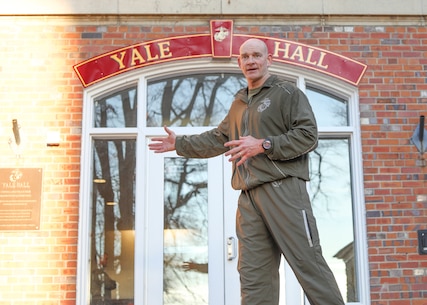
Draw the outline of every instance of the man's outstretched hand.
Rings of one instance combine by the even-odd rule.
[[[162,153],[175,150],[175,145],[176,135],[172,130],[165,126],[164,125],[164,129],[168,135],[167,137],[156,137],[151,139],[151,143],[149,144],[148,145],[149,149],[154,151],[156,153]]]

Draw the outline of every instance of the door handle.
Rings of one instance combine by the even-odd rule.
[[[230,261],[236,258],[237,254],[236,253],[236,239],[233,237],[228,237],[227,242],[227,259]]]

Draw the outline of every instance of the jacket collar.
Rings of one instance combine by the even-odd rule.
[[[238,99],[242,101],[247,104],[249,102],[248,97],[248,87],[247,87],[238,91],[235,96],[235,99]],[[263,88],[267,88],[272,87],[274,83],[277,79],[277,76],[275,75],[270,75],[270,77],[265,81],[261,87]]]

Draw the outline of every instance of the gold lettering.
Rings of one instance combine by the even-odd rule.
[[[308,52],[306,63],[314,65],[318,64],[317,63],[317,61],[310,61],[312,60],[311,58],[314,50],[310,48],[309,47]]]
[[[291,60],[295,60],[296,57],[300,58],[298,60],[302,62],[306,61],[304,59],[304,57],[302,47],[303,46],[298,46],[293,53],[290,58]]]
[[[125,66],[123,62],[123,61],[126,51],[123,51],[118,54],[111,55],[110,58],[117,62],[119,65],[119,69],[121,69],[125,68]]]
[[[287,43],[284,43],[284,48],[281,48],[281,42],[275,41],[274,44],[274,48],[273,57],[278,58],[280,57],[284,59],[289,59],[295,61],[303,62],[310,65],[316,66],[323,69],[328,69],[328,65],[323,64],[324,59],[327,54],[324,52],[320,52],[320,57],[318,61],[315,59],[317,54],[316,50],[312,48],[307,48],[303,48],[303,46],[297,46],[290,56],[290,50],[291,44]],[[304,53],[304,49],[307,49],[307,58],[305,58]]]
[[[150,61],[158,59],[158,55],[154,56],[154,57],[152,56],[150,46],[152,45],[146,45],[144,46],[147,56],[147,60]]]
[[[138,50],[139,49],[133,48],[132,51],[132,59],[131,66],[135,66],[137,61],[141,64],[146,62],[144,58],[142,56]]]
[[[289,58],[289,50],[290,44],[286,43],[285,44],[285,49],[279,48],[280,44],[280,42],[275,42],[274,53],[273,52],[273,57],[279,57],[279,52],[283,52],[284,53],[283,58]]]
[[[328,69],[328,65],[323,65],[323,61],[326,54],[325,52],[320,52],[320,58],[318,62],[317,66],[321,68]]]
[[[132,48],[131,53],[131,61],[130,65],[133,66],[143,64],[148,61],[155,61],[160,59],[169,58],[173,56],[173,55],[170,49],[170,41],[162,42],[157,44],[158,50],[159,48],[158,54],[153,54],[151,48],[152,44],[145,45],[143,46],[144,54],[141,54],[137,48]],[[109,57],[119,64],[119,70],[126,68],[125,61],[126,56],[127,52],[123,51],[112,55]],[[160,53],[160,58],[159,56]]]
[[[170,43],[171,42],[168,41],[159,43],[158,44],[160,52],[160,57],[161,59],[165,58],[172,57],[172,52],[170,52]]]

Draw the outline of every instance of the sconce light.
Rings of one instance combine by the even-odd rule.
[[[60,145],[60,135],[59,131],[51,131],[47,133],[46,141],[46,145],[49,147],[58,146]]]
[[[411,138],[411,142],[415,145],[418,150],[420,154],[419,158],[417,161],[417,165],[422,167],[426,166],[426,161],[423,157],[424,152],[427,150],[427,132],[425,132],[424,127],[425,116],[423,114],[421,117],[420,115],[420,120],[419,124],[416,128]]]
[[[20,145],[21,141],[19,129],[18,123],[17,119],[13,119],[12,122],[12,130],[14,135],[15,143],[18,147]]]
[[[20,158],[22,153],[23,147],[22,134],[21,136],[20,129],[17,119],[12,119],[12,133],[10,137],[9,138],[8,143],[10,147],[15,154],[17,158]]]

